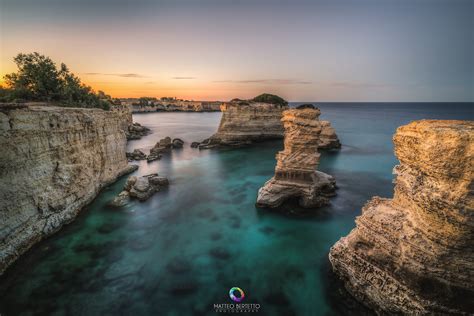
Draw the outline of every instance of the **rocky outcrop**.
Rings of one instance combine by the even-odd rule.
[[[321,127],[321,132],[319,136],[318,148],[321,149],[337,149],[341,148],[341,144],[337,135],[334,128],[331,125],[329,121],[320,121]]]
[[[284,100],[277,96],[267,94],[263,94],[251,100],[245,100],[235,99],[230,102],[223,103],[221,106],[222,118],[217,133],[206,139],[201,142],[193,142],[190,147],[204,149],[216,148],[221,146],[238,147],[245,146],[257,142],[266,140],[284,138],[284,129],[282,121],[282,114],[288,107],[288,103]],[[318,139],[318,145],[319,149],[339,149],[341,145],[334,129],[328,121],[320,121],[321,129]],[[304,104],[297,107],[300,109],[309,108],[314,108],[313,104]]]
[[[280,121],[284,110],[288,108],[286,105],[265,103],[261,102],[239,100],[223,103],[221,106],[222,118],[217,133],[202,142],[199,146],[200,149],[214,148],[220,146],[228,146],[235,147],[250,144],[254,142],[265,141],[265,140],[282,138],[283,134],[283,127]]]
[[[81,209],[93,199],[104,186],[137,167],[128,165],[125,153],[126,137],[124,128],[129,124],[123,122],[123,117],[119,112],[95,109],[34,106],[5,104],[0,107],[0,274],[19,256],[35,243],[58,230],[63,225],[73,220]]]
[[[120,207],[125,205],[129,202],[131,198],[135,198],[140,201],[144,201],[151,197],[155,193],[159,191],[163,188],[169,185],[169,181],[166,177],[162,177],[155,173],[156,174],[152,174],[140,177],[132,176],[128,178],[123,191],[108,204],[115,207]]]
[[[128,152],[127,151],[126,156],[129,161],[138,160],[143,160],[147,159],[147,155],[145,153],[138,149],[136,149],[132,152]]]
[[[329,197],[334,195],[335,187],[335,182],[334,178],[324,173],[316,171],[319,161],[320,155],[318,151],[319,136],[322,130],[321,123],[318,119],[320,114],[319,109],[306,107],[305,108],[286,110],[283,114],[282,121],[285,129],[284,150],[279,152],[276,157],[277,161],[277,165],[275,169],[275,175],[259,190],[256,205],[259,207],[267,207],[274,208],[279,206],[289,199],[297,199],[300,206],[308,208],[319,207],[329,203]]]
[[[392,200],[375,197],[365,205],[360,216],[356,220],[356,226],[347,237],[341,238],[331,249],[329,257],[335,272],[342,278],[346,287],[357,299],[381,313],[426,314],[474,314],[474,226],[474,205],[473,192],[474,164],[474,121],[415,121],[399,128],[394,136],[395,154],[401,163],[393,169],[396,175],[394,196]]]
[[[132,140],[141,139],[142,137],[147,135],[151,133],[150,129],[140,124],[135,122],[135,123],[130,124],[129,123],[127,133],[126,131],[127,140]]]

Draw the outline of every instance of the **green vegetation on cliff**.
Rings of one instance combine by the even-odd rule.
[[[51,102],[57,105],[62,106],[96,108],[109,109],[112,101],[110,96],[101,91],[95,93],[92,88],[82,83],[79,78],[69,71],[66,65],[62,63],[58,69],[55,64],[50,58],[36,52],[28,54],[19,54],[13,59],[18,68],[18,72],[5,75],[4,78],[7,88],[0,87],[0,102],[38,101]]]
[[[257,102],[261,102],[275,104],[283,106],[287,106],[288,104],[288,102],[282,98],[276,95],[264,93],[252,99],[252,101]]]

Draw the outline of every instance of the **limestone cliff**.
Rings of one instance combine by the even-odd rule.
[[[282,138],[283,132],[283,127],[280,121],[284,110],[288,108],[287,106],[274,104],[250,101],[239,101],[226,102],[221,105],[222,118],[217,133],[212,136],[201,144],[198,148],[209,148],[219,146],[238,146],[271,139]]]
[[[318,207],[327,204],[329,196],[334,195],[335,185],[334,179],[330,176],[316,170],[319,162],[320,155],[318,152],[319,137],[322,129],[320,120],[318,120],[320,113],[319,109],[313,108],[304,108],[300,109],[293,109],[284,111],[282,121],[285,129],[284,150],[279,152],[276,157],[277,161],[274,177],[270,180],[259,190],[257,200],[257,206],[264,207],[277,207],[290,198],[298,198],[300,206],[305,207]]]
[[[106,111],[95,109],[30,106],[15,104],[0,105],[0,274],[20,255],[35,243],[56,231],[63,225],[73,220],[81,209],[95,197],[103,186],[113,181],[119,176],[130,171],[125,154],[126,137],[125,132],[129,122],[128,114],[120,111]]]
[[[474,121],[417,121],[398,128],[394,137],[395,151],[400,163],[394,170],[396,175],[394,196],[392,200],[375,197],[365,205],[360,216],[356,220],[356,226],[347,237],[341,238],[331,249],[329,257],[334,270],[344,281],[347,289],[359,300],[381,313],[428,314],[474,314],[474,200],[472,195],[474,171]]]

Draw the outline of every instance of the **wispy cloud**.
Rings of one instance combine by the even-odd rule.
[[[308,81],[292,79],[251,79],[247,80],[222,80],[214,81],[212,82],[221,83],[230,83],[249,84],[275,84],[279,85],[306,84],[310,84],[313,82]]]
[[[84,73],[87,75],[99,75],[112,76],[128,78],[149,78],[149,76],[147,76],[135,73],[101,73],[91,72],[89,73]]]
[[[341,81],[339,82],[333,82],[325,83],[328,85],[333,87],[350,88],[386,88],[394,85],[389,84],[381,83],[372,83],[352,82]]]
[[[196,79],[196,77],[186,76],[179,76],[175,77],[172,77],[172,79],[179,80],[189,80]]]

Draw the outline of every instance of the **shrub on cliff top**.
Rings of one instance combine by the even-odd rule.
[[[67,106],[109,109],[110,105],[110,97],[101,91],[97,94],[88,86],[82,83],[79,78],[69,71],[66,65],[62,63],[58,70],[56,65],[50,58],[36,52],[29,54],[19,54],[13,59],[18,68],[18,72],[5,75],[4,78],[8,88],[5,95],[2,99],[4,101],[12,101],[16,100],[53,102],[58,105],[63,106]]]
[[[282,98],[278,96],[271,94],[264,93],[252,99],[252,101],[257,102],[261,102],[275,104],[283,106],[287,106],[288,104],[288,102]]]

